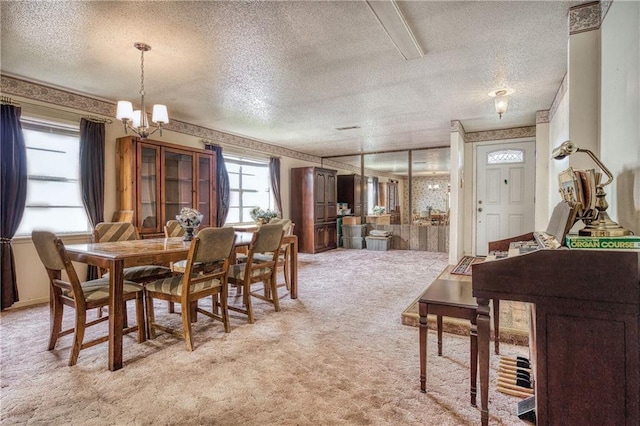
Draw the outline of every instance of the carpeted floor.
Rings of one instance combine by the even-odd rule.
[[[66,367],[71,337],[64,337],[53,352],[45,350],[49,326],[48,307],[40,306],[0,314],[1,424],[142,425],[153,424],[250,425],[462,425],[479,423],[480,411],[469,404],[469,338],[447,334],[444,338],[444,356],[436,357],[436,333],[429,334],[428,393],[420,394],[418,329],[401,325],[401,312],[446,266],[447,254],[410,251],[336,250],[316,255],[300,254],[299,299],[283,298],[279,314],[262,301],[254,301],[257,321],[252,325],[234,313],[231,333],[225,335],[220,324],[202,317],[195,327],[195,351],[187,352],[183,341],[162,333],[155,340],[137,344],[131,334],[124,339],[125,368],[116,372],[107,371],[107,343],[83,350],[75,367]],[[491,356],[490,424],[525,424],[514,415],[518,399],[495,391],[495,371],[499,358]],[[165,304],[157,306],[157,316],[180,326],[179,316],[167,314]],[[502,355],[526,355],[526,347],[502,345]]]

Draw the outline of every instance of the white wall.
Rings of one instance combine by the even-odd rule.
[[[465,174],[464,168],[465,164],[465,144],[462,135],[458,132],[452,132],[450,139],[451,152],[450,157],[451,172],[450,215],[449,240],[449,264],[455,264],[464,255],[464,222],[465,210],[464,195],[465,187],[469,186],[469,181]]]
[[[601,27],[601,109],[600,158],[614,176],[613,182],[605,188],[609,205],[608,213],[611,218],[636,234],[640,234],[640,2],[619,1],[615,0],[612,4]]]

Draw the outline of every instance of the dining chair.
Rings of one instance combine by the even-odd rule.
[[[135,240],[139,239],[138,231],[132,223],[126,222],[101,222],[96,225],[93,234],[95,243],[124,241]],[[141,265],[139,266],[128,267],[124,269],[123,274],[124,279],[140,283],[150,282],[174,274],[170,267],[161,265]],[[99,277],[108,277],[108,272],[99,268]]]
[[[227,281],[230,261],[235,242],[235,233],[233,228],[203,228],[191,242],[184,274],[162,279],[146,284],[145,289],[147,312],[147,326],[151,340],[156,337],[156,329],[184,338],[189,351],[193,351],[192,322],[196,313],[201,313],[223,323],[225,332],[230,333],[230,326],[227,301],[228,289]],[[181,305],[182,331],[172,329],[155,322],[153,299],[159,299]],[[210,312],[198,306],[198,300],[212,295],[212,311]],[[195,264],[199,264],[199,273],[194,270]],[[217,306],[216,299],[220,295],[219,307]]]
[[[68,365],[72,366],[76,364],[80,350],[90,347],[108,340],[108,335],[84,342],[84,336],[86,328],[107,320],[108,316],[99,317],[93,321],[87,322],[87,311],[91,309],[109,306],[109,280],[104,278],[83,282],[79,281],[78,276],[61,240],[53,232],[33,230],[32,239],[38,254],[49,276],[50,288],[50,316],[51,320],[48,350],[52,351],[60,337],[74,333],[72,348]],[[133,282],[125,280],[123,286],[123,302],[126,307],[126,301],[135,300],[137,325],[123,329],[123,334],[138,331],[138,343],[145,341],[144,307],[142,286]],[[75,309],[75,319],[74,328],[62,330],[62,322],[65,305]],[[62,270],[66,273],[68,280],[62,279]]]
[[[248,249],[245,263],[231,265],[229,272],[229,284],[237,289],[242,289],[243,307],[229,305],[228,309],[248,315],[248,323],[254,323],[254,317],[251,296],[255,297],[273,304],[276,311],[280,310],[277,290],[276,276],[279,252],[284,232],[282,223],[263,225],[254,233]],[[251,285],[258,282],[263,283],[263,293],[251,292]],[[254,257],[258,254],[266,255],[265,260],[259,261]]]
[[[185,233],[184,229],[177,220],[168,220],[164,227],[165,238],[179,237],[183,237]]]
[[[278,269],[282,268],[285,282],[284,284],[277,284],[277,288],[286,287],[288,292],[290,289],[290,273],[289,275],[290,268],[289,264],[290,264],[291,253],[290,252],[291,248],[289,242],[282,244],[279,251],[278,260]],[[293,235],[294,227],[295,226],[290,219],[277,219],[269,222],[270,224],[279,223],[283,225],[284,236],[289,236]],[[261,254],[263,253],[255,253],[254,260],[262,262],[271,260],[272,255],[271,253]]]

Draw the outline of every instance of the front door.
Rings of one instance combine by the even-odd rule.
[[[475,252],[477,256],[483,256],[488,254],[488,242],[513,237],[533,231],[534,223],[535,157],[535,142],[528,142],[493,145],[483,145],[476,148],[477,175],[476,202],[476,243]]]

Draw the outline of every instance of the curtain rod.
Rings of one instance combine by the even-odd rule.
[[[37,109],[46,110],[52,110],[59,111],[77,118],[84,118],[90,121],[97,122],[101,122],[111,124],[114,122],[111,118],[105,118],[92,115],[85,115],[81,113],[71,111],[53,106],[53,104],[44,105],[27,101],[21,100],[20,103],[17,103],[10,98],[6,96],[2,96],[0,99],[0,103],[4,103],[9,104],[20,106],[22,105],[35,107],[34,108],[36,111],[31,110],[26,112],[37,113]]]
[[[15,102],[9,97],[5,96],[1,96],[0,99],[0,104],[3,104],[16,106],[20,106],[20,104],[16,102]]]
[[[200,143],[202,143],[206,146],[211,146],[226,147],[230,149],[230,153],[253,153],[260,154],[264,156],[268,156],[270,158],[276,158],[280,159],[282,157],[272,155],[268,152],[259,150],[242,147],[238,147],[234,145],[223,144],[215,142],[209,139],[201,139]]]

